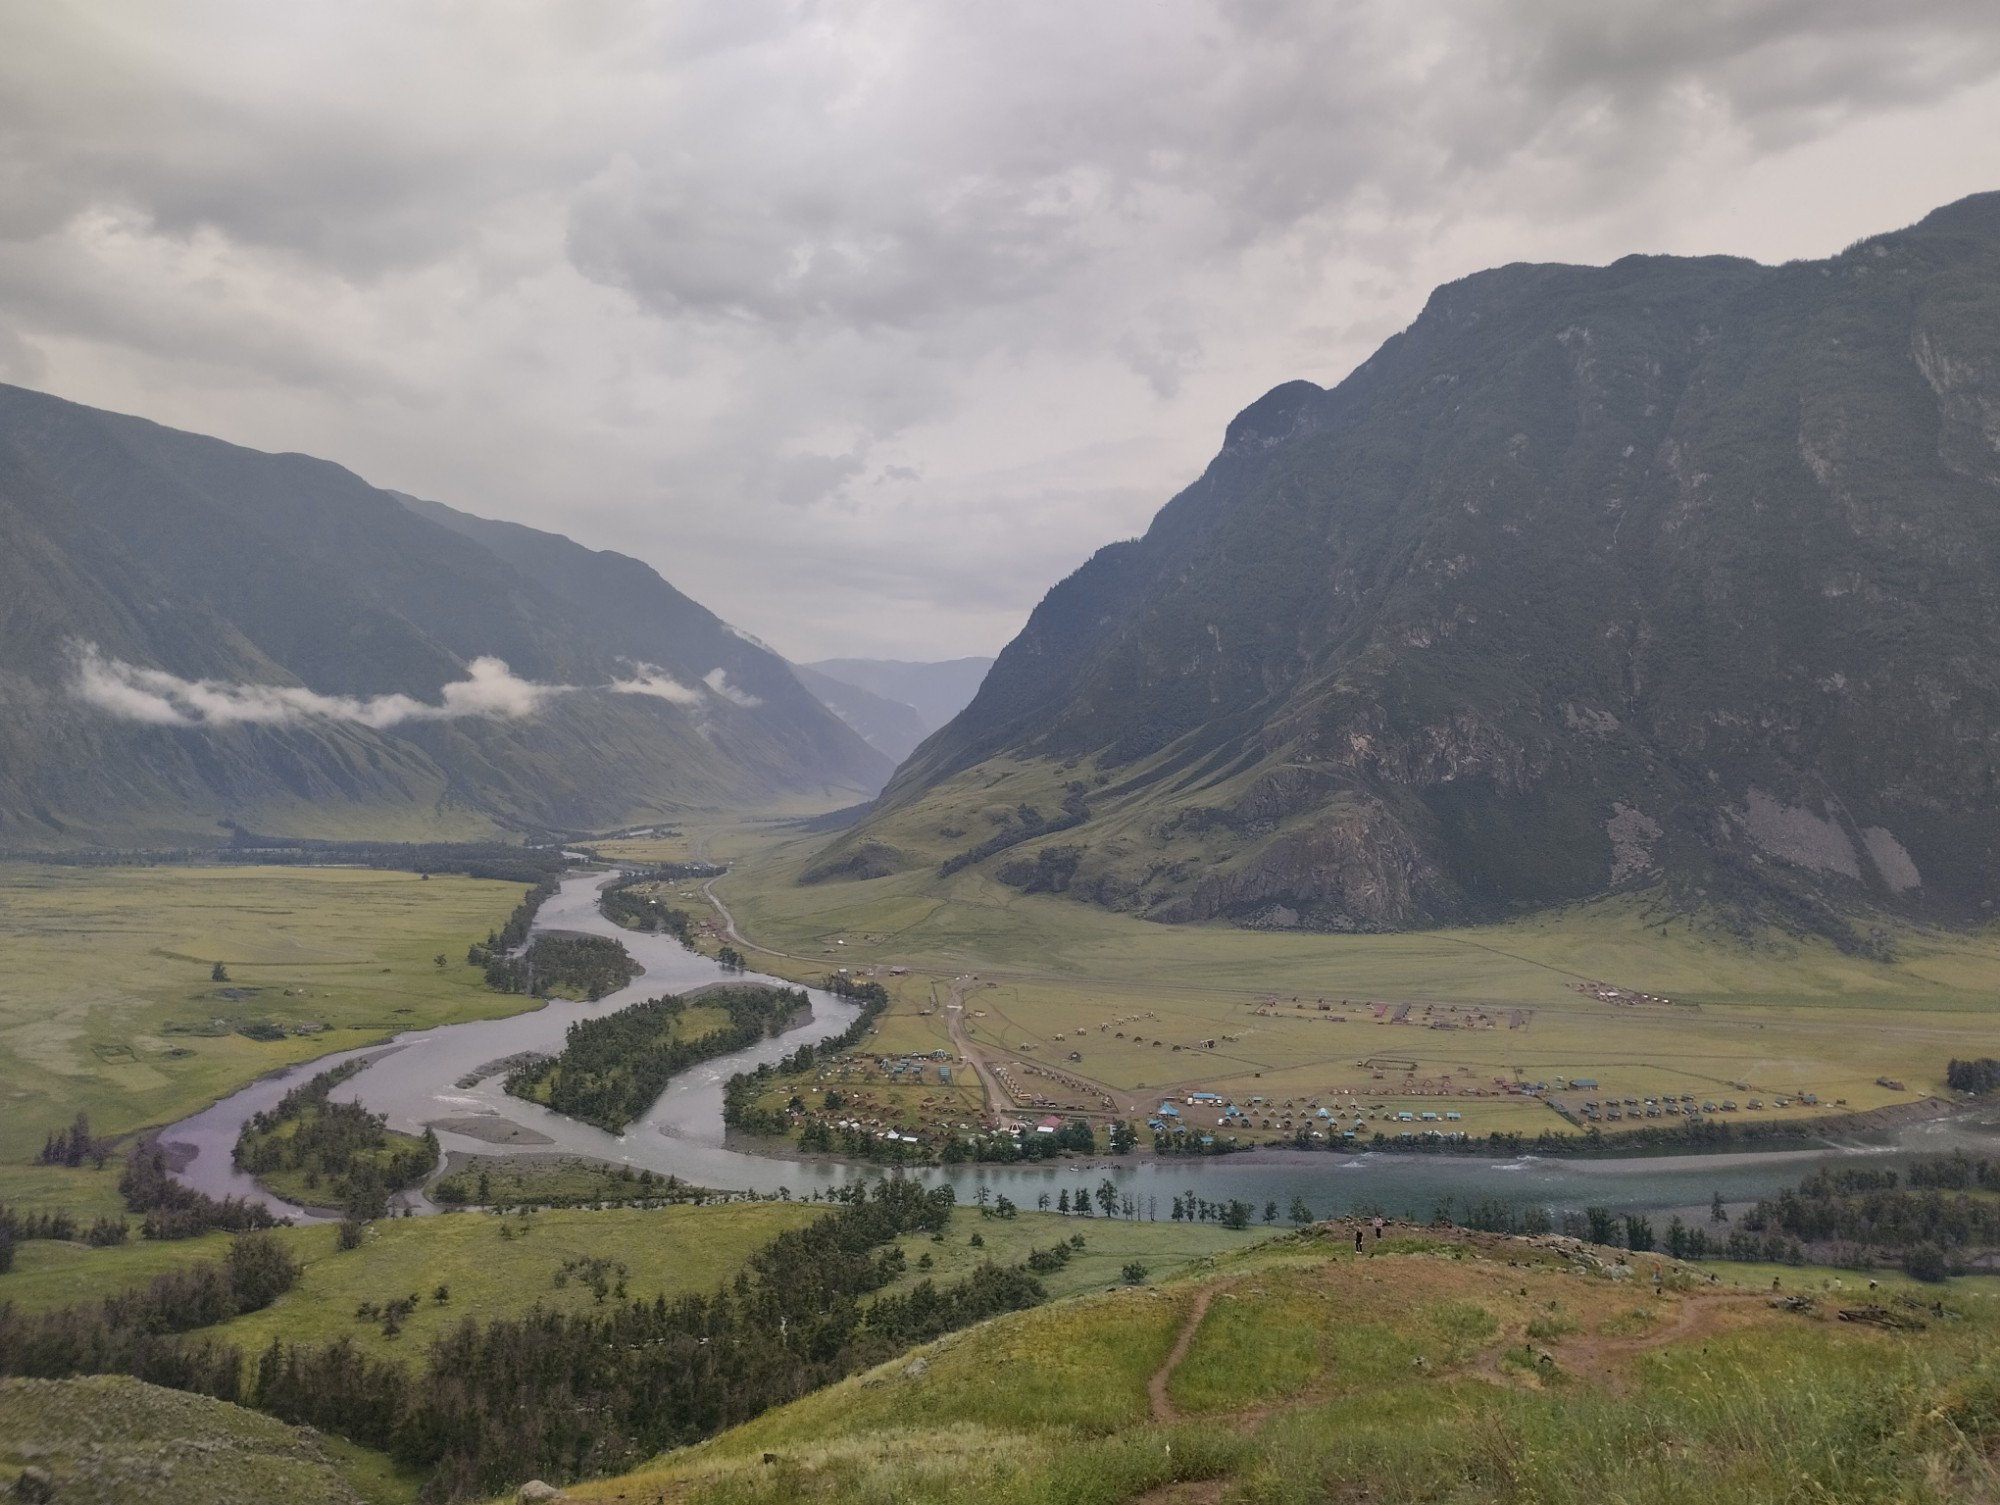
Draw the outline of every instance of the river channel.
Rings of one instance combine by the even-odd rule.
[[[161,1141],[178,1152],[180,1180],[211,1195],[249,1197],[306,1222],[313,1215],[278,1200],[233,1166],[230,1152],[246,1119],[268,1108],[306,1076],[359,1055],[373,1059],[333,1093],[387,1116],[390,1128],[414,1133],[433,1125],[446,1152],[576,1154],[675,1176],[698,1186],[802,1197],[881,1172],[870,1165],[738,1148],[721,1125],[722,1087],[730,1076],[847,1027],[856,1006],[811,988],[812,1019],[748,1050],[699,1065],[674,1080],[644,1117],[617,1136],[505,1094],[499,1072],[463,1088],[457,1084],[490,1063],[524,1051],[557,1052],[571,1022],[608,1013],[643,999],[725,981],[782,980],[729,972],[670,938],[623,931],[596,906],[601,874],[566,878],[537,916],[534,929],[617,937],[645,970],[632,985],[595,1003],[556,1000],[524,1014],[408,1032],[388,1043],[322,1057],[257,1082],[162,1132]],[[1817,1164],[1868,1159],[1884,1164],[1958,1147],[2000,1153],[2000,1127],[1960,1117],[1909,1125],[1875,1140],[1780,1152],[1590,1160],[1274,1150],[1192,1160],[1137,1154],[1127,1159],[922,1169],[906,1172],[930,1185],[948,1181],[966,1201],[982,1186],[1033,1209],[1042,1195],[1113,1179],[1144,1215],[1166,1218],[1174,1195],[1288,1205],[1298,1195],[1321,1217],[1361,1212],[1427,1218],[1442,1200],[1462,1206],[1490,1199],[1560,1211],[1591,1205],[1628,1213],[1707,1208],[1713,1193],[1739,1204],[1790,1186]],[[418,1212],[434,1210],[418,1195],[404,1201]]]

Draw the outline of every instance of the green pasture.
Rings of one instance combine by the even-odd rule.
[[[1465,1132],[1568,1130],[1547,1105],[1506,1095],[1504,1083],[1584,1076],[1600,1084],[1570,1097],[1737,1099],[1736,1124],[1872,1109],[1944,1092],[1944,1067],[1951,1057],[1988,1053],[1999,1012],[2000,934],[1904,930],[1888,963],[1845,955],[1825,941],[1770,933],[1748,942],[1721,927],[1651,909],[1642,895],[1571,907],[1496,926],[1372,936],[1250,932],[1219,925],[1164,927],[1056,896],[1026,896],[973,870],[940,881],[931,867],[866,881],[797,882],[824,842],[740,827],[711,841],[735,866],[716,886],[748,938],[770,950],[755,965],[807,980],[839,965],[886,982],[894,1003],[863,1050],[897,1053],[947,1045],[943,1000],[952,977],[966,978],[966,1032],[990,1057],[1052,1068],[1111,1088],[1123,1111],[1147,1111],[1162,1096],[1201,1090],[1337,1108],[1456,1111]],[[1613,1006],[1577,991],[1588,980],[1667,997],[1671,1005]],[[1017,1069],[1024,1088],[1064,1100]]]
[[[305,1270],[297,1287],[268,1308],[217,1328],[217,1335],[255,1353],[276,1337],[289,1342],[327,1341],[347,1334],[373,1353],[421,1356],[426,1345],[470,1317],[482,1322],[522,1313],[532,1306],[580,1310],[593,1305],[594,1295],[578,1278],[556,1284],[565,1261],[598,1258],[623,1266],[628,1293],[643,1298],[714,1290],[734,1276],[749,1253],[786,1229],[802,1225],[826,1209],[793,1203],[756,1203],[646,1209],[562,1210],[502,1216],[468,1212],[427,1218],[379,1221],[369,1225],[361,1248],[341,1252],[333,1228],[300,1229],[290,1235]],[[384,1336],[380,1323],[355,1318],[362,1303],[384,1304],[409,1295],[421,1297],[417,1309],[394,1338]],[[434,1300],[438,1285],[448,1287],[448,1301]]]
[[[252,1354],[278,1336],[289,1342],[321,1342],[348,1335],[374,1353],[415,1355],[467,1317],[486,1321],[523,1312],[535,1304],[581,1310],[596,1299],[579,1280],[555,1281],[565,1261],[597,1257],[623,1266],[629,1294],[644,1297],[711,1291],[732,1278],[753,1249],[827,1211],[809,1204],[776,1202],[634,1209],[558,1210],[506,1216],[469,1212],[422,1218],[381,1220],[368,1225],[360,1248],[342,1251],[332,1225],[276,1230],[304,1269],[297,1286],[270,1307],[212,1330]],[[0,1277],[0,1299],[31,1311],[93,1301],[142,1285],[163,1271],[224,1258],[230,1236],[216,1234],[189,1241],[153,1242],[136,1239],[105,1249],[37,1240],[18,1244],[15,1270]],[[422,1298],[396,1338],[384,1337],[380,1323],[355,1318],[362,1303],[383,1305],[413,1294]],[[434,1299],[439,1285],[449,1288],[446,1302]]]
[[[1216,1225],[1183,1222],[1074,1217],[1028,1210],[1012,1218],[982,1216],[976,1207],[962,1205],[955,1209],[942,1243],[920,1233],[900,1240],[908,1267],[893,1289],[903,1289],[926,1278],[948,1285],[989,1261],[1003,1266],[1024,1263],[1030,1253],[1081,1235],[1085,1242],[1059,1270],[1036,1276],[1053,1299],[1123,1286],[1123,1267],[1135,1262],[1146,1266],[1147,1280],[1156,1283],[1273,1238],[1272,1230],[1231,1231]],[[1080,1170],[1067,1189],[1095,1185],[1098,1178]],[[933,1263],[927,1270],[919,1264],[927,1255]],[[970,1242],[975,1233],[984,1241],[977,1247]]]
[[[0,1163],[0,1204],[31,1212],[69,1210],[86,1228],[97,1216],[124,1216],[126,1208],[117,1188],[122,1165],[113,1157],[103,1169],[55,1167],[15,1163]]]
[[[0,954],[6,957],[6,986],[0,989],[0,1163],[30,1159],[48,1133],[84,1109],[99,1134],[122,1134],[178,1119],[273,1069],[414,1028],[517,1011],[527,1000],[490,991],[465,959],[467,947],[503,922],[525,891],[520,885],[372,870],[174,866],[85,868],[0,864]],[[244,1024],[285,1029],[283,1038],[261,1041],[236,1032]],[[229,981],[212,981],[211,967],[221,961]]]

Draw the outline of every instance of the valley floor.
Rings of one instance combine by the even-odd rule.
[[[1366,1143],[1375,1133],[1574,1133],[1594,1126],[1610,1144],[1636,1130],[1675,1130],[1692,1110],[1752,1137],[1873,1110],[1946,1107],[1945,1065],[1954,1057],[1991,1053],[2000,932],[1904,931],[1889,963],[1845,955],[1823,941],[1768,933],[1750,942],[1702,919],[1651,911],[1643,895],[1603,901],[1489,927],[1373,936],[1307,935],[1151,924],[1060,897],[1022,894],[973,871],[800,884],[819,839],[747,822],[695,834],[689,844],[733,866],[708,889],[716,902],[711,949],[727,936],[760,968],[808,981],[839,967],[884,983],[893,1001],[868,1049],[886,1059],[941,1050],[972,1059],[977,1080],[899,1092],[871,1080],[857,1084],[897,1127],[913,1127],[926,1097],[939,1124],[980,1104],[1150,1119],[1168,1102],[1188,1129],[1250,1145],[1337,1123]]]

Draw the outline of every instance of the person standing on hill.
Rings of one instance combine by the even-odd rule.
[[[1357,1225],[1354,1236],[1355,1240],[1355,1252],[1360,1253],[1363,1247],[1363,1229]]]
[[[1384,1225],[1384,1219],[1379,1215],[1374,1217],[1372,1224],[1375,1239],[1379,1242],[1382,1237]]]

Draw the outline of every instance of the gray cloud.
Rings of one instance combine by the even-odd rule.
[[[0,12],[0,375],[260,446],[324,453],[379,481],[628,551],[795,656],[991,652],[1049,584],[1100,543],[1131,533],[1206,460],[1231,412],[1284,378],[1335,381],[1416,312],[1431,284],[1507,259],[1607,259],[1633,250],[1818,255],[1968,191],[2000,185],[2000,12],[1985,0],[1442,0],[1433,6],[1258,0],[940,7],[899,0],[745,0],[722,7],[661,7],[630,0],[550,7],[369,0],[313,11],[89,0]]]

